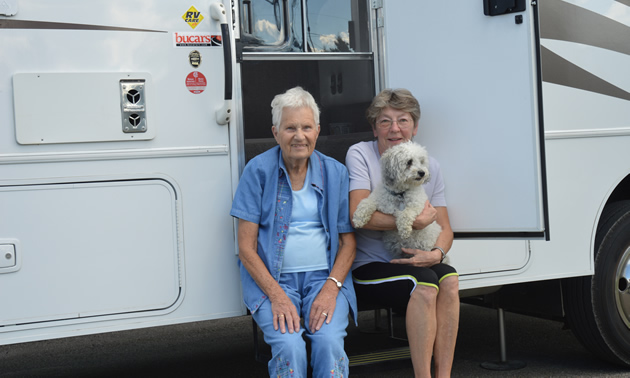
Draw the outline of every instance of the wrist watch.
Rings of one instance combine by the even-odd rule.
[[[340,283],[336,278],[330,276],[326,278],[328,279],[326,280],[332,280],[336,285],[338,289],[341,289],[343,285],[341,281]]]

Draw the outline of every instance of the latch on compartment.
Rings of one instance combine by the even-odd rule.
[[[0,268],[7,268],[14,267],[16,264],[15,246],[10,244],[0,244]]]
[[[21,260],[18,254],[18,249],[19,242],[16,240],[9,240],[5,239],[0,241],[0,274],[14,272],[20,269],[21,264]]]

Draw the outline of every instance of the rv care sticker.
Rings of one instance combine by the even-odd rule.
[[[182,17],[187,24],[194,30],[197,26],[204,18],[198,10],[193,6],[191,6],[184,14]]]
[[[202,60],[200,52],[196,50],[194,50],[190,52],[188,58],[189,58],[189,62],[193,68],[198,68],[201,63]]]
[[[209,33],[189,32],[173,32],[173,41],[174,47],[201,47],[222,46],[222,40],[220,35],[213,35]]]
[[[190,92],[194,94],[198,94],[202,93],[205,89],[207,85],[206,77],[202,73],[197,71],[192,71],[194,72],[189,73],[186,79],[186,86]]]

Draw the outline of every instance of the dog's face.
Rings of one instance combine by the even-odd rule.
[[[423,147],[413,142],[409,141],[390,148],[381,156],[381,166],[383,183],[389,189],[396,192],[403,192],[427,182],[430,178],[428,153]]]

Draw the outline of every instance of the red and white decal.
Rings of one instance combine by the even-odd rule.
[[[198,94],[203,92],[206,89],[207,83],[206,77],[202,73],[197,71],[192,71],[194,72],[189,73],[186,79],[186,86],[189,91],[194,94]]]
[[[204,47],[221,46],[222,44],[221,35],[213,35],[209,33],[191,32],[173,32],[173,43],[174,47]]]

